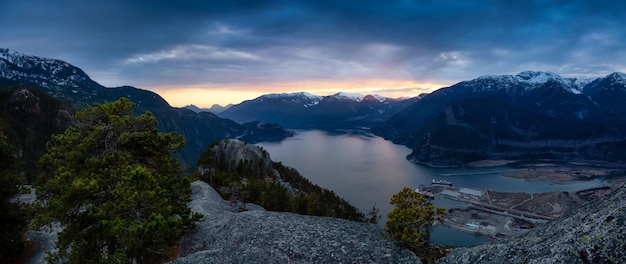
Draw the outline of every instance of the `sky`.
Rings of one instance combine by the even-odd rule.
[[[626,72],[626,1],[479,0],[475,1],[441,0],[357,0],[353,1],[331,0],[269,0],[181,0],[173,1],[151,0],[116,0],[96,1],[74,0],[1,0],[0,5],[0,47],[40,56],[64,60],[82,69],[94,80],[108,87],[128,85],[157,92],[173,106],[192,104],[203,107],[219,104],[237,103],[268,93],[305,91],[319,95],[333,94],[339,91],[395,97],[413,96],[484,75],[514,74],[527,70],[551,71],[566,77],[600,77],[616,71]]]

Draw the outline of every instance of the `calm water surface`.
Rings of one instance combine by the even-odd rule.
[[[573,191],[606,185],[600,179],[563,184],[548,182],[531,182],[503,177],[498,174],[511,169],[505,166],[490,168],[432,168],[409,162],[405,157],[412,151],[404,146],[394,144],[379,137],[370,137],[359,135],[345,135],[329,134],[322,131],[314,130],[310,131],[298,131],[296,136],[277,143],[262,142],[258,144],[268,151],[272,159],[294,168],[317,185],[330,189],[347,200],[366,214],[374,205],[379,208],[382,216],[381,222],[386,222],[386,216],[393,207],[388,203],[391,196],[405,186],[414,189],[422,185],[430,185],[431,179],[444,179],[452,182],[459,187],[468,187],[510,192]],[[442,227],[434,229],[432,238],[435,243],[462,246],[471,245],[485,241],[485,239]],[[451,207],[449,201],[436,199],[435,205],[442,207]]]

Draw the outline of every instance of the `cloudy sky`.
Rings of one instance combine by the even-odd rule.
[[[108,87],[129,85],[158,92],[176,107],[191,104],[209,106],[214,103],[237,103],[264,93],[304,91],[324,95],[339,91],[382,94],[390,97],[415,96],[420,93],[484,75],[513,74],[526,70],[552,71],[567,77],[599,77],[615,71],[626,72],[626,1],[479,0],[475,1],[441,0],[398,1],[386,0],[235,1],[231,0],[124,1],[120,0],[93,1],[75,0],[1,0],[0,5],[0,46],[31,54],[65,60],[81,68],[96,81]]]

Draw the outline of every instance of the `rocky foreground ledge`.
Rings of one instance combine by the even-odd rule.
[[[590,203],[546,224],[536,228],[516,238],[492,242],[469,248],[463,248],[455,250],[444,259],[437,263],[567,263],[626,263],[626,187],[622,187],[603,198]]]
[[[247,205],[249,211],[237,212],[222,199],[217,192],[204,182],[198,181],[192,183],[192,200],[190,204],[191,209],[204,215],[203,221],[199,222],[194,233],[182,240],[182,253],[173,263],[422,263],[412,252],[399,248],[392,242],[382,238],[382,228],[376,225],[354,222],[336,218],[307,216],[289,213],[264,211],[261,207]]]

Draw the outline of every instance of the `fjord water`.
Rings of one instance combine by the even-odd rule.
[[[499,174],[511,169],[505,166],[486,168],[433,168],[412,163],[405,158],[412,151],[405,146],[397,145],[380,137],[355,134],[332,134],[316,130],[298,131],[296,136],[280,142],[263,142],[258,144],[270,153],[271,158],[296,169],[313,183],[333,191],[366,213],[375,205],[380,211],[382,223],[386,222],[386,216],[393,207],[388,203],[391,196],[405,186],[414,189],[422,185],[429,185],[433,179],[451,181],[458,187],[478,188],[509,192],[524,192],[575,191],[604,185],[603,180],[580,181],[563,184],[547,182],[531,182],[503,177]],[[462,246],[467,246],[485,241],[484,239],[439,226],[433,231],[432,238],[435,243]],[[451,201],[436,199],[435,206],[449,207]]]

